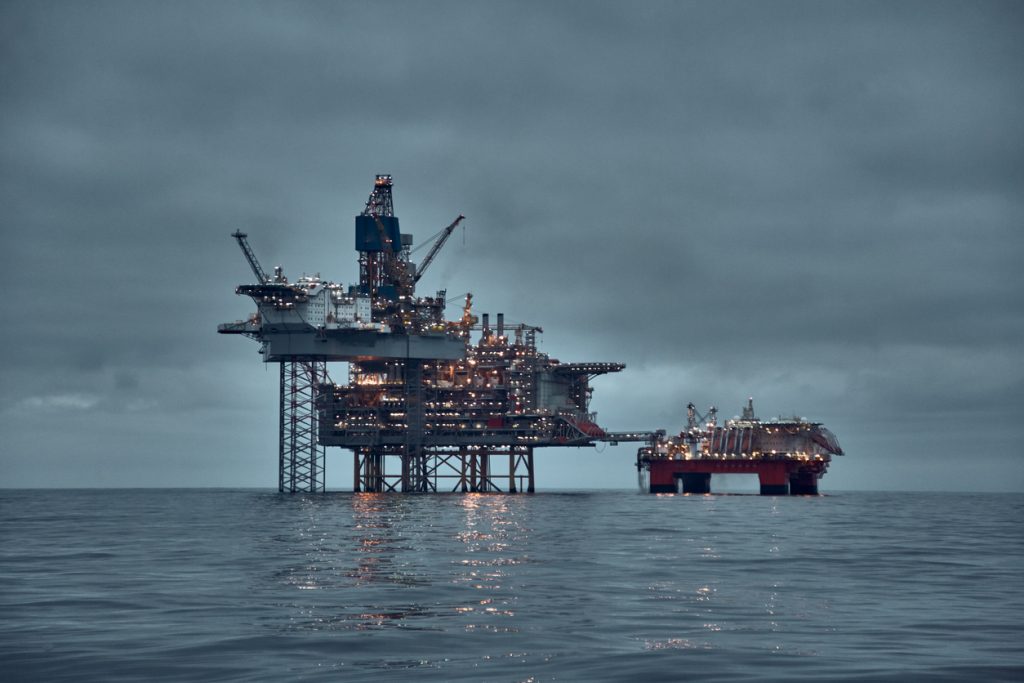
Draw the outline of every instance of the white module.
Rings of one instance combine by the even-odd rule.
[[[372,308],[370,296],[347,294],[341,286],[331,283],[323,283],[317,278],[304,276],[294,285],[277,285],[293,296],[292,300],[282,305],[280,301],[288,299],[282,295],[274,301],[264,300],[259,307],[264,320],[271,325],[281,325],[293,328],[307,326],[316,329],[336,330],[341,329],[377,330],[372,319]]]

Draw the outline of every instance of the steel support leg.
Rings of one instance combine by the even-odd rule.
[[[814,473],[808,472],[802,472],[790,476],[789,483],[789,491],[791,495],[818,495],[818,478]]]
[[[688,473],[682,473],[681,479],[682,481],[682,493],[705,494],[710,493],[710,489],[711,473]]]
[[[467,469],[467,449],[464,447],[460,447],[459,451],[460,471],[460,488],[463,493],[470,491]]]
[[[533,447],[513,446],[509,450],[509,493],[516,493],[522,491],[534,493],[533,464]]]
[[[517,493],[516,480],[516,472],[519,455],[517,447],[511,447],[509,450],[509,476],[508,493]]]
[[[361,492],[361,452],[357,450],[353,452],[353,491],[357,493]]]
[[[471,492],[477,492],[480,490],[478,484],[478,467],[477,454],[471,451],[468,456],[470,468],[469,480]]]
[[[385,456],[371,448],[357,449],[354,453],[354,474],[355,478],[353,491],[358,492],[377,493],[386,491],[384,462]]]
[[[533,447],[528,447],[526,455],[527,461],[527,474],[528,478],[527,493],[535,493],[534,462],[534,451]]]
[[[317,442],[318,416],[316,402],[317,386],[326,381],[326,364],[321,361],[287,361],[280,363],[279,480],[279,492],[323,492],[325,487],[325,448]]]
[[[760,491],[761,495],[789,495],[789,477],[784,464],[780,463],[769,463],[764,465],[760,468],[758,473],[760,484]]]
[[[402,460],[402,492],[424,492],[430,490],[430,483],[427,476],[427,462],[423,447],[424,429],[423,384],[423,363],[419,360],[407,360],[405,364],[406,436],[405,450]]]

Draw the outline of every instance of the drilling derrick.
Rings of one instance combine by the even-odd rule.
[[[290,284],[279,267],[271,278],[264,272],[242,232],[233,233],[258,283],[236,287],[236,293],[253,298],[258,310],[246,320],[219,325],[219,333],[244,335],[260,342],[264,362],[280,362],[280,491],[323,491],[325,446],[337,446],[353,451],[354,490],[371,492],[484,491],[535,491],[534,448],[559,446],[592,447],[598,441],[650,441],[652,433],[606,433],[590,409],[591,379],[624,368],[621,363],[561,363],[536,349],[538,327],[521,323],[507,325],[499,312],[495,330],[484,313],[481,326],[471,311],[472,295],[467,293],[460,320],[445,320],[446,291],[431,297],[416,297],[415,287],[463,216],[441,230],[419,269],[411,260],[413,235],[402,233],[394,210],[391,175],[378,175],[363,211],[355,219],[355,244],[359,266],[359,284],[346,286],[305,276]],[[328,362],[348,362],[348,384],[333,384],[326,375]]]
[[[390,176],[378,175],[373,188],[362,213],[356,217],[356,249],[359,253],[360,275],[359,289],[364,294],[393,301],[397,300],[397,287],[401,278],[399,272],[401,267],[402,243],[398,220],[393,214],[392,181]]]

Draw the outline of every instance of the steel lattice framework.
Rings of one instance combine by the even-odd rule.
[[[414,457],[393,450],[378,448],[355,448],[353,480],[355,492],[462,492],[533,493],[535,488],[533,448],[520,446],[498,447],[427,448]]]
[[[323,492],[325,488],[325,447],[318,442],[318,413],[316,403],[317,387],[327,381],[326,365],[325,361],[285,361],[280,363],[280,403],[279,458],[279,492]]]

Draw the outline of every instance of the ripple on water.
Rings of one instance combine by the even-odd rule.
[[[749,496],[644,496],[623,492],[522,495],[408,496],[358,495],[290,496],[248,491],[3,491],[3,509],[18,511],[1,519],[0,659],[10,680],[148,679],[279,680],[283,678],[451,680],[674,680],[696,673],[708,680],[853,678],[887,680],[897,671],[902,679],[1022,678],[1024,554],[1022,497],[925,494],[845,494],[808,500]]]

